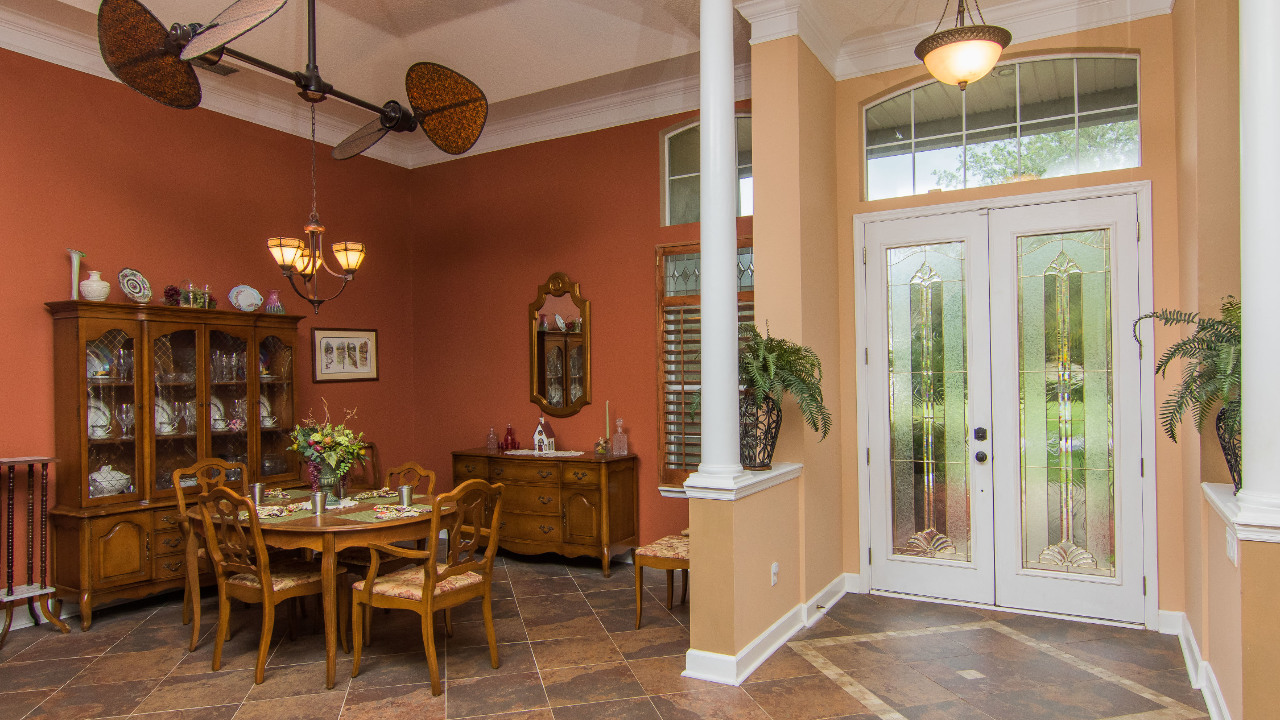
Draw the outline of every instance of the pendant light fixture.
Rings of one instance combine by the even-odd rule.
[[[332,271],[325,260],[322,240],[325,227],[320,223],[317,208],[317,177],[315,103],[310,104],[311,124],[311,173],[312,205],[308,223],[303,228],[308,239],[278,237],[270,238],[267,243],[269,251],[296,294],[311,303],[317,315],[321,304],[340,295],[349,281],[353,279],[365,256],[364,243],[347,241],[334,243],[331,248],[341,272]],[[321,298],[320,287],[321,269],[342,281],[336,292],[326,298]],[[298,285],[296,277],[302,278],[302,289]]]
[[[946,17],[951,0],[947,0],[942,16],[934,32],[919,43],[915,49],[915,54],[925,65],[930,74],[940,82],[957,86],[963,91],[969,83],[982,78],[989,73],[998,61],[1001,53],[1012,41],[1012,34],[1002,27],[986,24],[976,0],[971,0],[978,13],[978,23],[974,24],[973,16],[967,5],[967,0],[957,0],[956,26],[946,30],[938,31]]]

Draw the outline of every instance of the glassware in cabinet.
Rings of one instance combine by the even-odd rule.
[[[260,473],[264,478],[285,475],[296,471],[296,456],[288,450],[292,442],[289,434],[296,422],[294,415],[294,348],[279,335],[268,334],[260,338],[258,345],[258,414]]]
[[[200,331],[193,327],[179,328],[160,328],[151,343],[150,365],[152,373],[153,390],[151,412],[154,448],[152,464],[156,492],[172,493],[172,471],[193,464],[201,455],[200,431],[201,423],[199,381]]]
[[[140,489],[137,480],[139,467],[136,437],[137,397],[133,376],[135,339],[128,330],[118,327],[85,327],[83,352],[86,393],[83,433],[85,497],[95,502],[113,502],[137,497]]]

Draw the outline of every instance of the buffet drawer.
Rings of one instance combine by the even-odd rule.
[[[453,466],[453,477],[456,486],[470,479],[488,479],[488,459],[482,457],[466,456],[455,458]]]
[[[565,463],[563,471],[563,482],[567,485],[580,485],[598,488],[600,480],[600,467],[596,464],[575,464]]]
[[[499,542],[506,540],[532,542],[549,542],[558,543],[561,538],[561,519],[559,515],[541,515],[514,513],[509,514],[504,510],[499,531]]]
[[[509,481],[503,484],[503,510],[504,516],[508,513],[522,514],[555,515],[560,515],[560,489],[553,485],[546,485],[528,484]]]
[[[176,555],[156,556],[154,559],[153,570],[153,579],[160,580],[185,576],[186,571],[185,566],[186,561],[183,555]]]
[[[183,554],[185,549],[184,544],[184,540],[181,531],[177,530],[165,530],[157,528],[153,535],[153,540],[152,551],[155,556],[162,556],[178,554]]]
[[[494,483],[519,482],[545,484],[557,484],[559,480],[559,471],[557,462],[535,461],[520,461],[494,460],[489,463],[489,480]]]

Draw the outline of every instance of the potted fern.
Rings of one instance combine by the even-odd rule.
[[[740,459],[744,467],[751,469],[765,469],[770,467],[779,432],[781,413],[779,402],[786,393],[795,397],[805,423],[823,439],[829,434],[832,416],[823,403],[821,361],[813,349],[788,340],[771,336],[767,330],[762,336],[754,323],[743,323],[740,328],[739,379],[744,388],[740,403],[741,432],[740,437]]]
[[[1137,341],[1137,323],[1151,317],[1165,325],[1194,325],[1192,333],[1169,347],[1158,360],[1155,370],[1163,377],[1173,359],[1187,360],[1180,381],[1161,405],[1160,422],[1165,432],[1173,441],[1177,442],[1177,428],[1188,408],[1193,410],[1197,432],[1202,430],[1205,420],[1216,410],[1215,427],[1236,491],[1240,490],[1242,483],[1240,468],[1241,450],[1241,304],[1235,297],[1229,296],[1222,301],[1220,318],[1203,317],[1196,313],[1164,309],[1145,314],[1135,320],[1133,331]]]

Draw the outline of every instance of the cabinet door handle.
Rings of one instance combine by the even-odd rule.
[[[163,567],[171,572],[175,572],[183,568],[184,562],[182,561],[178,561],[176,562],[167,562],[163,563]]]
[[[163,541],[162,542],[165,546],[171,549],[177,548],[182,542],[182,538],[174,537],[176,538],[170,538]]]
[[[547,470],[539,470],[537,472],[538,476],[544,479],[550,477],[553,473],[553,471]]]
[[[550,526],[542,525],[538,525],[539,529],[545,534],[548,534],[554,530],[554,528]]]
[[[573,475],[577,480],[581,481],[587,477],[588,473],[581,471],[573,471]]]
[[[550,497],[543,496],[539,496],[539,500],[542,504],[546,505],[551,503],[554,498]]]

